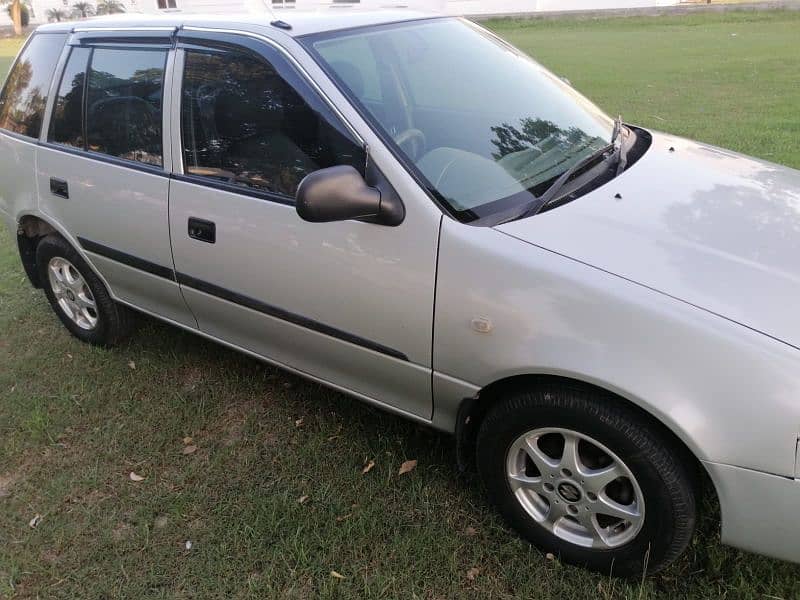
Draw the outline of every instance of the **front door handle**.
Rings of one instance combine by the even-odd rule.
[[[214,222],[209,221],[192,217],[188,218],[188,234],[190,238],[204,242],[213,244],[216,240],[216,227]]]
[[[68,182],[64,180],[52,177],[50,179],[50,190],[53,195],[57,196],[62,198],[69,199],[69,195]]]

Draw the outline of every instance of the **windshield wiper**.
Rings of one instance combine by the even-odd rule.
[[[624,168],[627,161],[626,153],[623,149],[623,143],[619,143],[623,127],[621,116],[615,120],[612,136],[610,143],[600,148],[574,164],[561,174],[555,182],[551,184],[548,188],[520,213],[504,221],[506,222],[534,216],[552,201],[557,198],[559,193],[575,173],[603,157],[605,161],[613,157],[617,162],[617,175]]]

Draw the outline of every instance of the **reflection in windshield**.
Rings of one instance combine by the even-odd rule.
[[[497,162],[526,188],[535,188],[557,176],[568,168],[573,163],[576,156],[582,157],[606,145],[601,137],[590,137],[582,130],[574,126],[564,130],[551,121],[528,118],[522,120],[520,129],[506,123],[491,128],[496,137],[490,141],[498,148],[492,155]]]
[[[466,222],[532,201],[547,183],[593,152],[609,144],[614,123],[586,99],[541,66],[474,25],[457,19],[434,19],[320,34],[311,39],[311,46],[350,96],[386,139],[390,139],[416,173]]]

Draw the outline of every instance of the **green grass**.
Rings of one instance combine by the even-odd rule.
[[[79,344],[57,323],[42,294],[27,285],[9,233],[0,233],[0,596],[55,598],[229,598],[251,597],[546,598],[794,598],[800,593],[800,568],[720,546],[713,508],[684,559],[666,572],[641,582],[615,581],[550,561],[508,532],[485,504],[476,477],[455,473],[452,440],[164,325],[146,319],[130,342],[110,352]],[[800,13],[710,15],[652,20],[492,22],[490,26],[564,76],[608,110],[645,125],[697,138],[800,167],[798,125],[800,50]],[[0,69],[9,63],[17,43],[0,41]],[[417,458],[420,466],[409,475],[396,475],[401,462]],[[182,455],[186,435],[199,450]],[[131,470],[147,478],[137,484],[128,479]],[[362,465],[372,459],[377,466],[362,476]],[[43,517],[36,529],[27,524],[37,513]],[[472,581],[466,575],[473,566],[481,570]]]

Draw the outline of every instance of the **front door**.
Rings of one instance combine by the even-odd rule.
[[[202,331],[362,396],[424,419],[431,418],[431,359],[433,300],[439,220],[410,210],[401,226],[389,227],[355,221],[314,224],[299,219],[293,198],[298,184],[307,173],[338,164],[351,164],[363,173],[366,157],[363,147],[302,75],[278,50],[261,41],[223,35],[210,42],[197,33],[186,32],[176,58],[176,80],[182,79],[180,119],[173,118],[173,145],[181,144],[172,166],[175,173],[170,195],[170,226],[176,272],[183,293]]]

